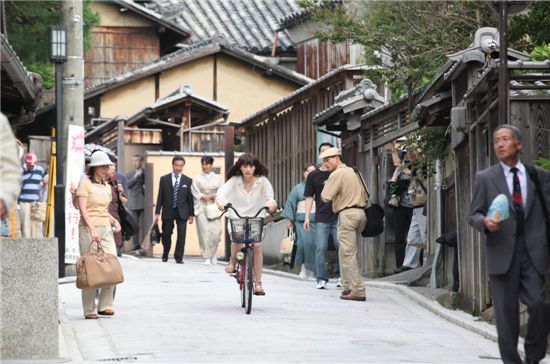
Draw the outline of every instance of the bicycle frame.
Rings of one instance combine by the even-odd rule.
[[[263,218],[257,218],[262,211],[268,209],[264,207],[257,212],[255,216],[251,217],[243,217],[229,204],[227,204],[224,213],[232,209],[241,221],[237,225],[237,220],[230,220],[232,231],[232,239],[233,243],[244,244],[243,248],[237,253],[237,270],[235,276],[241,292],[241,302],[242,306],[245,310],[246,314],[250,314],[251,310],[254,285],[254,244],[261,241],[263,229]],[[254,223],[259,231],[259,235],[253,235],[252,226]],[[236,231],[238,226],[240,231]]]

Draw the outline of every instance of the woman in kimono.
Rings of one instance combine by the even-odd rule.
[[[315,224],[311,224],[309,232],[304,230],[303,225],[305,218],[305,199],[304,194],[305,184],[308,174],[316,169],[315,164],[309,164],[304,167],[303,174],[304,180],[295,186],[290,193],[285,204],[282,216],[288,220],[288,229],[294,228],[296,232],[296,240],[297,248],[294,261],[294,265],[301,265],[301,270],[299,275],[301,279],[305,280],[311,277],[315,277],[315,253],[316,249],[315,242]],[[315,208],[313,205],[310,215],[310,221],[315,222]]]
[[[216,254],[221,237],[221,232],[220,213],[215,202],[217,196],[217,192],[223,183],[219,175],[213,172],[212,168],[214,160],[211,156],[202,156],[201,163],[202,173],[194,178],[192,185],[192,193],[194,197],[194,208],[197,224],[197,232],[202,255],[206,258],[205,265],[212,265],[217,263],[217,259]]]

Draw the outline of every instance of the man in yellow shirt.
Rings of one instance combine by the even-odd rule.
[[[357,243],[360,238],[360,234],[366,223],[366,216],[364,212],[368,199],[366,192],[353,168],[348,167],[341,159],[341,154],[339,148],[330,148],[319,155],[326,167],[331,173],[320,196],[324,202],[332,201],[333,212],[338,215],[337,231],[340,244],[339,249],[339,258],[340,268],[344,289],[340,298],[346,300],[366,301],[365,287],[359,270],[359,265],[357,259]]]

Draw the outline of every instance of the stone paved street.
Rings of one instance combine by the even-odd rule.
[[[122,262],[127,281],[117,288],[115,304],[116,316],[84,321],[81,309],[80,292],[73,284],[60,285],[62,345],[61,356],[70,357],[72,361],[114,360],[148,362],[277,362],[450,363],[498,363],[498,351],[496,343],[447,321],[393,289],[367,288],[367,302],[346,302],[339,299],[339,290],[329,283],[329,290],[316,290],[313,283],[265,273],[263,280],[267,296],[254,297],[252,315],[246,315],[241,307],[236,283],[223,272],[223,266],[205,266],[199,259],[186,259],[184,265],[176,265],[173,260],[163,264],[159,259],[122,258]]]

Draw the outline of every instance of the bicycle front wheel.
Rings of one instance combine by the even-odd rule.
[[[245,272],[245,278],[243,286],[243,293],[246,293],[246,297],[245,299],[246,303],[245,308],[246,314],[250,314],[252,305],[253,289],[254,289],[253,284],[253,279],[254,257],[254,251],[252,247],[247,249],[246,255]]]

